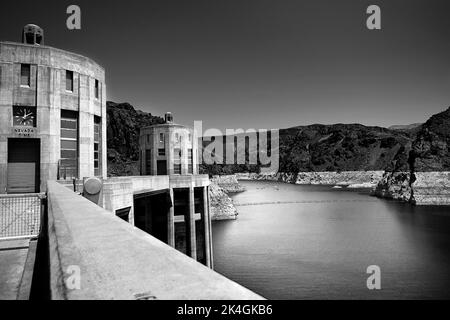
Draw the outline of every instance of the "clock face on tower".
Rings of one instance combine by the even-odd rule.
[[[36,108],[34,107],[20,106],[13,106],[13,125],[16,126],[22,126],[35,127],[36,125]]]

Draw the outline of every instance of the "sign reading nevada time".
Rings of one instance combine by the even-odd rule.
[[[13,130],[14,134],[25,137],[29,137],[35,134],[36,134],[36,128],[30,127],[14,127]]]

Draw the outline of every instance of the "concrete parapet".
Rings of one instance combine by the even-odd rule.
[[[144,232],[134,227],[56,182],[48,181],[48,227],[50,270],[50,290],[52,299],[225,299],[263,299],[260,296],[204,266]],[[64,281],[71,275],[66,272],[73,266],[80,268],[80,289],[69,290]]]

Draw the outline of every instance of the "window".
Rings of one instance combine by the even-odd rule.
[[[167,160],[157,160],[157,175],[167,175]]]
[[[158,148],[158,156],[165,156],[165,149],[164,148],[160,148],[159,150]]]
[[[29,87],[31,83],[31,68],[30,64],[21,64],[21,74],[20,85]]]
[[[95,115],[94,120],[94,175],[96,176],[100,176],[100,160],[101,162],[100,155],[100,150],[101,122],[101,118]]]
[[[180,160],[181,158],[181,149],[179,148],[174,148],[174,159],[176,160]]]
[[[159,139],[160,143],[164,143],[164,133],[160,133],[159,135]]]
[[[193,174],[193,151],[192,149],[188,149],[188,172],[189,174]]]
[[[25,35],[26,43],[29,44],[34,44],[35,40],[34,39],[34,34],[31,32],[27,32]]]
[[[100,93],[100,87],[99,82],[96,78],[95,83],[95,98],[98,99],[99,99]]]
[[[174,148],[174,174],[181,174],[181,149],[177,148]]]
[[[151,155],[151,149],[146,149],[145,152],[145,174],[150,175],[152,174],[151,169],[151,164],[152,160]]]
[[[73,71],[66,70],[66,90],[72,92],[73,92]]]
[[[42,35],[40,34],[36,34],[36,36],[35,34],[36,40],[35,44],[40,45],[42,41]]]
[[[72,111],[62,110],[61,115],[60,148],[59,179],[65,179],[78,178],[78,114]]]

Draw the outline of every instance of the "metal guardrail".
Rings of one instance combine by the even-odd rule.
[[[41,216],[43,212],[43,208],[46,197],[45,193],[35,193],[31,194],[14,194],[0,195],[0,240],[18,239],[25,238],[32,238],[39,235],[41,220]]]

